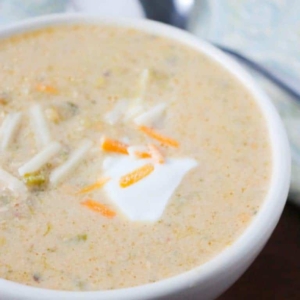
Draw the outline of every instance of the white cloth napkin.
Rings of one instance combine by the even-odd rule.
[[[99,15],[106,17],[118,17],[141,18],[145,16],[139,2],[135,0],[61,0],[0,0],[0,25],[27,18],[45,14],[67,12],[81,12]]]
[[[83,12],[98,15],[105,17],[118,17],[143,18],[144,16],[143,11],[138,1],[134,0],[99,0],[72,0],[67,2],[67,11],[76,12]]]

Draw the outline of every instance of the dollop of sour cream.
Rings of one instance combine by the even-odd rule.
[[[120,178],[125,175],[151,162],[151,159],[142,159],[136,160],[128,156],[122,157],[109,157],[104,161],[103,166],[105,175],[111,179],[105,186],[104,189],[108,196],[119,209],[132,221],[138,221],[155,222],[161,217],[172,195],[181,182],[185,175],[198,164],[196,160],[189,158],[167,159],[164,164],[155,164],[153,172],[141,180],[125,188],[120,186]]]

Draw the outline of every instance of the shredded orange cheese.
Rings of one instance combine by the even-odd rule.
[[[136,151],[135,154],[137,158],[143,159],[150,158],[151,156],[151,154],[147,152]]]
[[[127,152],[128,145],[125,144],[117,140],[115,140],[104,137],[102,140],[101,146],[102,150],[109,152],[115,152],[128,155],[128,150]]]
[[[139,129],[144,133],[150,137],[157,140],[163,144],[174,147],[179,147],[179,143],[175,140],[166,136],[163,135],[159,133],[153,129],[149,127],[144,126],[140,126]]]
[[[130,185],[134,184],[144,178],[150,174],[154,171],[154,166],[151,164],[147,164],[137,169],[132,172],[125,175],[120,178],[120,186],[123,188],[129,187]]]
[[[81,203],[84,206],[90,209],[91,210],[99,213],[106,217],[111,218],[115,217],[116,214],[117,213],[107,207],[106,205],[102,204],[91,199],[89,199]]]
[[[155,163],[158,163],[163,164],[164,162],[164,158],[162,154],[158,148],[158,147],[153,144],[152,144],[148,145],[148,146],[151,156]]]
[[[110,178],[106,177],[108,178],[102,178],[98,181],[97,182],[82,189],[77,193],[82,194],[90,192],[95,190],[98,189],[102,188],[110,179]]]
[[[42,84],[37,84],[36,86],[36,90],[40,92],[43,92],[51,94],[57,94],[58,92],[58,90],[54,87],[50,85]]]

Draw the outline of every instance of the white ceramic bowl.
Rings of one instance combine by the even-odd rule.
[[[78,23],[87,23],[112,24],[117,26],[134,28],[169,38],[184,44],[206,54],[221,65],[237,78],[254,96],[267,122],[272,149],[273,163],[273,170],[270,188],[261,208],[252,223],[232,246],[226,249],[210,261],[190,271],[174,277],[154,283],[131,288],[109,291],[87,292],[63,292],[31,287],[0,279],[0,299],[11,300],[60,300],[64,299],[81,300],[133,300],[156,299],[196,299],[200,300],[214,299],[223,292],[239,278],[257,256],[269,238],[277,223],[282,212],[287,196],[290,180],[290,155],[287,137],[280,119],[272,103],[253,81],[251,77],[235,62],[215,48],[203,41],[198,39],[187,33],[172,27],[149,21],[109,20],[105,20],[90,16],[82,15],[53,15],[23,22],[0,30],[0,39],[6,38],[16,34],[54,25]]]

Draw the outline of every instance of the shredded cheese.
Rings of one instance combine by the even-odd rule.
[[[148,148],[145,146],[131,146],[127,148],[127,149],[129,156],[133,158],[133,159],[137,159],[150,158],[151,156],[148,151]]]
[[[179,147],[179,142],[169,137],[163,135],[152,128],[144,126],[140,126],[139,129],[144,133],[150,137],[157,140],[158,141],[163,144],[166,145],[174,147]]]
[[[149,78],[149,73],[150,75],[149,69],[144,69],[141,73],[138,84],[138,91],[139,97],[137,97],[141,100],[143,100],[147,87],[148,82]]]
[[[101,178],[96,182],[92,184],[81,189],[78,193],[81,194],[88,193],[101,188],[111,179],[108,177],[103,177],[105,178]]]
[[[23,176],[27,174],[33,173],[41,169],[45,164],[49,162],[50,159],[54,156],[60,151],[61,147],[60,143],[56,142],[52,142],[43,150],[34,156],[33,158],[18,169],[20,175]]]
[[[122,188],[126,188],[136,183],[144,178],[150,174],[154,171],[154,167],[153,165],[149,163],[121,177],[119,183],[120,181],[120,185]]]
[[[32,123],[33,129],[35,133],[37,142],[38,144],[42,144],[44,146],[48,145],[51,141],[50,131],[49,131],[46,119],[45,118],[40,105],[36,105],[32,107],[31,107],[30,111],[32,118]]]
[[[50,178],[49,179],[51,184],[55,185],[62,181],[67,177],[68,177],[73,170],[81,163],[85,156],[92,146],[92,142],[89,140],[84,140],[79,148],[74,151],[66,162],[57,168],[50,174]]]
[[[6,171],[0,168],[0,181],[5,184],[8,189],[17,194],[27,193],[27,189],[24,183]]]
[[[86,207],[95,212],[97,212],[101,214],[106,217],[111,218],[115,217],[116,216],[116,212],[112,210],[108,207],[105,205],[95,201],[91,199],[88,199],[83,202],[80,204]]]
[[[127,121],[137,116],[137,115],[142,113],[143,112],[143,108],[142,105],[139,105],[135,103],[133,103],[126,112],[125,117],[124,115],[124,120]]]
[[[101,140],[101,148],[103,151],[110,152],[114,152],[127,155],[128,154],[127,147],[128,149],[128,145],[120,141],[107,138],[108,137],[103,136]]]
[[[17,131],[20,125],[21,121],[22,114],[20,113],[10,113],[12,114],[8,114],[3,122],[1,130],[1,149],[3,150],[7,150],[8,148],[14,140],[15,137],[17,133]]]
[[[149,150],[150,153],[152,158],[155,163],[163,164],[165,160],[164,157],[161,152],[157,146],[153,144],[149,144],[148,146]]]
[[[115,105],[113,109],[109,112],[105,114],[104,119],[108,124],[113,125],[117,123],[122,117],[128,106],[128,101],[125,99],[120,99]]]
[[[149,111],[145,112],[134,119],[134,122],[138,125],[152,126],[153,124],[159,120],[165,111],[167,106],[165,103],[161,103],[155,106],[151,109]]]

